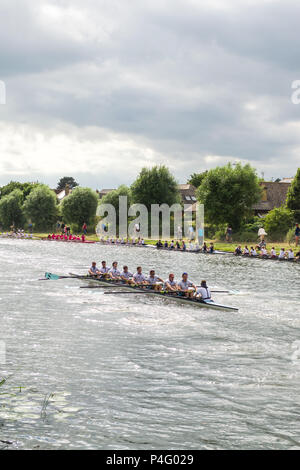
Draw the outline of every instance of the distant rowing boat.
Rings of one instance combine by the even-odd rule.
[[[189,305],[195,307],[204,308],[208,308],[216,310],[234,311],[238,311],[238,308],[217,303],[212,300],[202,301],[190,298],[182,297],[176,294],[163,293],[138,287],[134,287],[115,281],[99,279],[96,279],[89,276],[81,276],[76,274],[70,273],[70,275],[76,278],[90,282],[95,282],[101,285],[106,286],[111,286],[115,287],[129,291],[133,291],[139,293],[148,294],[151,296],[155,296],[160,298],[178,302],[185,305]]]
[[[95,241],[91,241],[87,240],[83,241],[84,240],[78,240],[54,239],[50,239],[46,237],[41,238],[39,239],[43,241],[59,242],[70,243],[87,244],[93,244],[98,243]]]

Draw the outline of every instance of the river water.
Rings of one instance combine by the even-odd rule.
[[[21,449],[300,449],[300,265],[268,261],[244,259],[221,255],[212,256],[159,251],[152,249],[9,240],[0,239],[0,344],[6,347],[6,362],[0,365],[0,378],[8,379],[0,388],[0,440],[10,442],[8,448]],[[164,278],[172,270],[179,278],[183,271],[188,271],[191,279],[198,283],[205,277],[211,286],[240,290],[237,295],[215,294],[215,300],[240,308],[238,313],[199,309],[141,295],[104,295],[105,289],[81,289],[79,280],[38,281],[46,271],[61,274],[70,272],[85,273],[94,258],[99,264],[102,259],[128,264],[133,272],[139,263],[147,270],[152,266]]]

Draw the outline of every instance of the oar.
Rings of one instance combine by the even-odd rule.
[[[211,290],[211,293],[217,293],[232,294],[237,294],[240,292],[236,290]],[[195,286],[198,288],[203,287],[201,286]]]
[[[115,285],[104,285],[98,286],[95,285],[91,286],[80,286],[80,289],[102,289],[116,287]]]
[[[47,272],[46,274],[45,272],[45,278],[39,280],[52,280],[69,279],[76,279],[77,277],[73,275],[69,276],[62,276]],[[83,275],[82,277],[84,277]]]
[[[116,291],[112,291],[108,292],[104,292],[103,295],[121,294],[147,294],[150,292],[146,291],[128,291],[124,292]]]

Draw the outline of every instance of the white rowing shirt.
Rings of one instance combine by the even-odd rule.
[[[285,255],[285,254],[284,250],[281,250],[278,257],[279,259],[283,259]]]
[[[264,248],[261,249],[261,254],[264,256],[268,254],[267,250]]]
[[[177,286],[177,282],[175,280],[171,281],[170,279],[167,279],[164,284],[164,288],[167,289],[167,282],[171,287],[175,287]]]
[[[99,272],[99,271],[97,267],[91,266],[90,271],[94,274],[100,273]]]
[[[293,251],[289,251],[288,254],[288,258],[290,259],[294,259],[294,252]]]
[[[253,256],[257,256],[257,253],[255,249],[251,249],[251,255]]]
[[[131,272],[127,271],[128,272],[122,271],[121,276],[122,277],[126,279],[129,279],[133,277],[133,274]]]
[[[144,282],[146,280],[145,276],[141,273],[136,273],[133,277],[134,281],[139,284],[140,283]]]
[[[111,268],[109,271],[109,272],[112,276],[113,277],[120,277],[120,271],[116,268]]]
[[[185,291],[186,290],[187,290],[194,285],[193,284],[191,281],[187,280],[186,282],[182,280],[182,281],[179,282],[178,285],[181,289]]]
[[[276,250],[275,249],[271,249],[271,256],[275,257],[276,255]]]
[[[159,281],[160,283],[160,279],[156,276],[150,276],[146,279],[147,281],[150,285],[154,285],[158,283]]]
[[[206,300],[211,299],[211,293],[209,288],[200,287],[197,291],[197,294],[201,294],[203,300]]]
[[[107,267],[104,268],[103,266],[100,270],[100,273],[103,274],[107,274],[109,272],[109,268]]]

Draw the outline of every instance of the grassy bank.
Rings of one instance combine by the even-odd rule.
[[[246,244],[248,247],[256,245],[254,243],[250,243],[240,242],[232,243],[220,242],[213,240],[205,240],[208,245],[212,241],[216,250],[228,252],[234,252],[237,245],[242,245],[242,249]],[[274,246],[278,253],[282,247],[286,250],[290,248],[295,249],[295,244],[290,244],[286,242],[267,242],[267,248],[268,250]],[[99,237],[95,234],[88,234],[86,238],[89,241],[99,241]],[[47,233],[33,233],[34,237],[41,238],[47,238],[49,234]],[[149,239],[145,239],[145,242],[150,245],[155,245],[157,242],[157,240]],[[186,239],[185,241],[187,244],[188,242]]]

